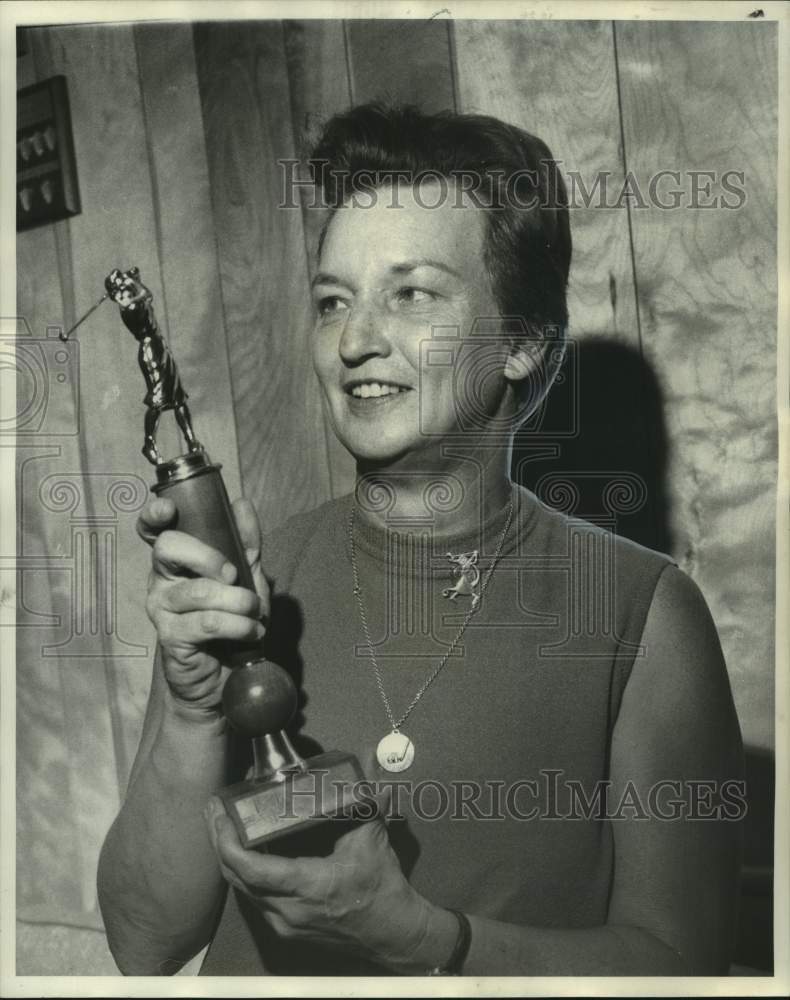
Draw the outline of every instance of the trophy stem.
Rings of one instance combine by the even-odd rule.
[[[205,451],[194,451],[157,465],[157,483],[151,487],[153,492],[174,502],[177,512],[176,528],[203,541],[219,551],[237,568],[236,584],[255,592],[255,586],[222,477],[219,463],[212,463]],[[236,667],[261,657],[261,644],[257,642],[218,642],[215,647],[217,657],[230,666]]]
[[[288,773],[299,772],[304,772],[308,769],[304,761],[294,748],[288,736],[283,731],[272,734],[267,734],[253,738],[252,743],[254,759],[252,781],[273,780],[284,780]]]

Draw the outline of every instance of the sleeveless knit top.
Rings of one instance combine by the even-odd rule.
[[[384,771],[374,758],[378,741],[391,730],[375,678],[354,595],[349,538],[350,495],[294,518],[263,543],[262,563],[274,590],[266,654],[291,672],[302,696],[292,736],[304,756],[335,749],[355,753],[368,779],[390,782],[398,816],[389,823],[390,841],[411,884],[432,903],[515,924],[562,928],[596,927],[605,923],[615,860],[609,819],[594,809],[584,810],[608,775],[611,735],[634,658],[645,654],[639,643],[657,581],[670,558],[544,506],[530,491],[513,486],[513,519],[483,599],[455,652],[401,726],[417,748],[411,768],[396,775]],[[447,555],[478,550],[481,576],[484,580],[506,522],[506,509],[482,515],[480,530],[466,537],[434,538],[430,523],[378,527],[358,513],[354,530],[356,559],[372,643],[395,718],[400,717],[455,638],[471,598],[442,596],[459,580]],[[205,975],[382,975],[387,971],[351,956],[279,939],[245,897],[232,889],[200,974]],[[331,822],[271,845],[279,853],[328,853],[338,824]]]

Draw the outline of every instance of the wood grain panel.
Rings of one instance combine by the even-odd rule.
[[[81,860],[71,873],[85,914],[98,920],[95,901],[95,866],[103,837],[118,808],[120,791],[128,773],[130,748],[136,743],[135,721],[142,711],[150,671],[151,631],[143,610],[149,555],[134,534],[135,506],[145,500],[148,467],[140,455],[143,387],[135,359],[135,345],[107,305],[78,331],[80,353],[79,386],[80,392],[79,461],[58,466],[58,474],[80,498],[75,508],[48,514],[48,531],[65,533],[53,551],[68,553],[70,563],[69,600],[61,631],[74,629],[50,655],[60,674],[69,760],[70,827],[75,831]],[[99,297],[104,276],[112,265],[138,262],[143,269],[156,246],[143,119],[132,28],[77,28],[42,29],[34,34],[39,75],[67,75],[83,213],[59,227],[57,279],[63,289],[64,313],[58,320],[68,322]],[[155,253],[153,270],[149,265],[147,278],[161,302],[161,285]],[[36,817],[42,830],[51,819],[43,814]],[[122,700],[129,711],[118,713]]]
[[[308,348],[313,317],[308,295],[308,270],[300,208],[279,208],[283,186],[278,158],[293,158],[295,153],[282,24],[278,22],[196,25],[196,55],[206,137],[236,416],[243,487],[258,508],[265,528],[271,529],[297,511],[310,509],[330,497],[330,486],[322,406]]]
[[[17,908],[22,920],[38,907],[56,907],[74,916],[83,909],[79,883],[74,877],[81,861],[71,802],[64,792],[70,785],[69,728],[61,687],[61,671],[56,661],[43,659],[42,644],[52,640],[54,623],[68,608],[68,577],[47,559],[48,554],[65,548],[68,542],[38,501],[38,484],[66,462],[72,467],[80,461],[77,439],[25,433],[33,427],[22,417],[16,448],[17,527],[16,550],[2,554],[22,568],[15,573],[17,590],[16,633],[16,752]],[[16,323],[16,334],[24,340],[17,348],[17,412],[37,411],[36,398],[46,390],[37,361],[47,361],[35,343],[45,337],[47,325],[62,321],[63,314],[54,225],[19,233],[16,244],[17,272],[17,315],[26,321]],[[54,382],[51,387],[65,390],[49,394],[45,427],[73,427],[76,415],[74,385]],[[29,85],[37,80],[31,45],[17,63],[17,88]],[[2,447],[14,446],[12,437],[2,437]]]
[[[158,252],[161,263],[164,297],[159,308],[166,310],[167,332],[187,390],[196,433],[213,458],[222,462],[225,481],[231,498],[239,495],[241,489],[230,374],[227,350],[202,116],[197,83],[192,27],[186,24],[137,25],[135,37],[151,169]]]
[[[438,111],[456,108],[449,45],[449,22],[441,20],[363,20],[351,19],[346,22],[346,28],[353,103],[363,103],[375,100],[419,105],[424,111]]]
[[[326,121],[334,114],[347,109],[351,102],[343,21],[312,20],[284,22],[286,56],[296,154],[304,162],[308,157]],[[324,415],[331,490],[335,498],[353,490],[356,476],[354,460],[334,435],[326,409]],[[327,213],[315,206],[308,190],[302,189],[302,216],[309,274],[314,275],[317,265],[317,246],[320,233],[327,219]],[[302,176],[308,177],[306,170]]]
[[[580,498],[574,513],[602,522],[644,545],[663,550],[669,546],[663,500],[664,437],[661,429],[658,387],[642,359],[634,288],[627,199],[619,200],[625,183],[613,32],[609,22],[523,20],[519,22],[454,22],[459,99],[462,111],[491,114],[541,137],[558,160],[569,190],[573,255],[568,291],[569,337],[574,343],[564,373],[550,394],[539,427],[543,444],[527,429],[515,439],[513,473],[516,479],[546,498],[545,487],[558,477],[571,481]],[[606,500],[607,483],[636,483],[643,497],[634,510],[613,519]],[[543,448],[555,449],[553,455],[542,457]]]
[[[351,103],[351,86],[348,70],[344,27],[342,21],[285,21],[284,26],[288,78],[296,152],[300,160],[305,161],[319,138],[324,125],[331,116],[348,108]],[[313,201],[310,189],[300,189],[303,211],[303,221],[310,275],[315,274],[318,237],[328,215],[318,207],[312,207]],[[303,168],[299,175],[304,179],[309,179],[309,172]]]
[[[645,354],[659,374],[666,396],[666,413],[671,441],[670,492],[678,559],[702,586],[718,626],[747,743],[771,746],[772,717],[774,569],[774,516],[776,461],[775,374],[776,322],[775,214],[776,208],[776,27],[768,24],[653,22],[649,24],[617,23],[617,38],[628,163],[643,187],[656,168],[681,170],[680,189],[691,195],[690,171],[715,171],[709,193],[722,197],[719,175],[728,170],[744,171],[746,198],[742,207],[668,210],[654,208],[633,212],[633,236]]]
[[[134,35],[151,182],[153,219],[156,242],[149,248],[148,259],[161,267],[162,297],[154,303],[187,389],[195,432],[214,460],[221,462],[230,497],[241,495],[236,432],[216,248],[202,117],[197,84],[192,30],[190,24],[136,25]],[[131,735],[135,752],[141,723],[140,710],[148,691],[148,676],[127,670],[119,676],[119,712],[128,717],[123,731]],[[167,431],[174,432],[173,415],[166,414],[161,421]]]
[[[352,104],[351,85],[348,69],[344,21],[317,19],[315,20],[287,21],[283,22],[288,77],[296,152],[300,158],[308,155],[327,119],[337,112],[347,109]]]
[[[592,191],[597,174],[608,172],[610,187],[616,191],[623,185],[617,86],[611,24],[607,22],[525,21],[517,22],[458,21],[453,24],[460,110],[494,115],[544,139],[567,177],[572,170],[582,178],[587,191]],[[571,222],[574,252],[569,289],[570,335],[578,338],[601,334],[618,337],[631,344],[638,344],[627,215],[625,209],[584,208],[579,186],[578,208],[572,208]]]

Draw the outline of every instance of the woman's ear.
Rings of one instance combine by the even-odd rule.
[[[542,365],[544,344],[541,338],[532,338],[528,339],[521,339],[514,343],[505,364],[504,373],[505,377],[511,381],[521,381],[535,377]]]

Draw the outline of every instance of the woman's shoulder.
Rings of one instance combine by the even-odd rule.
[[[673,557],[617,533],[617,523],[598,524],[549,506],[529,491],[523,490],[524,505],[527,510],[523,553],[546,568],[560,592],[596,594],[594,600],[603,601],[610,607],[620,634],[629,641],[637,642],[661,579],[670,568],[683,577]]]
[[[528,530],[529,546],[537,551],[547,550],[554,554],[570,553],[574,546],[578,548],[580,540],[589,546],[605,549],[629,566],[644,567],[648,565],[659,567],[676,563],[670,554],[650,547],[618,533],[615,519],[599,524],[580,516],[549,505],[525,487],[517,486],[522,508],[526,513],[524,520]],[[560,496],[556,498],[560,504],[567,502],[568,497]]]

